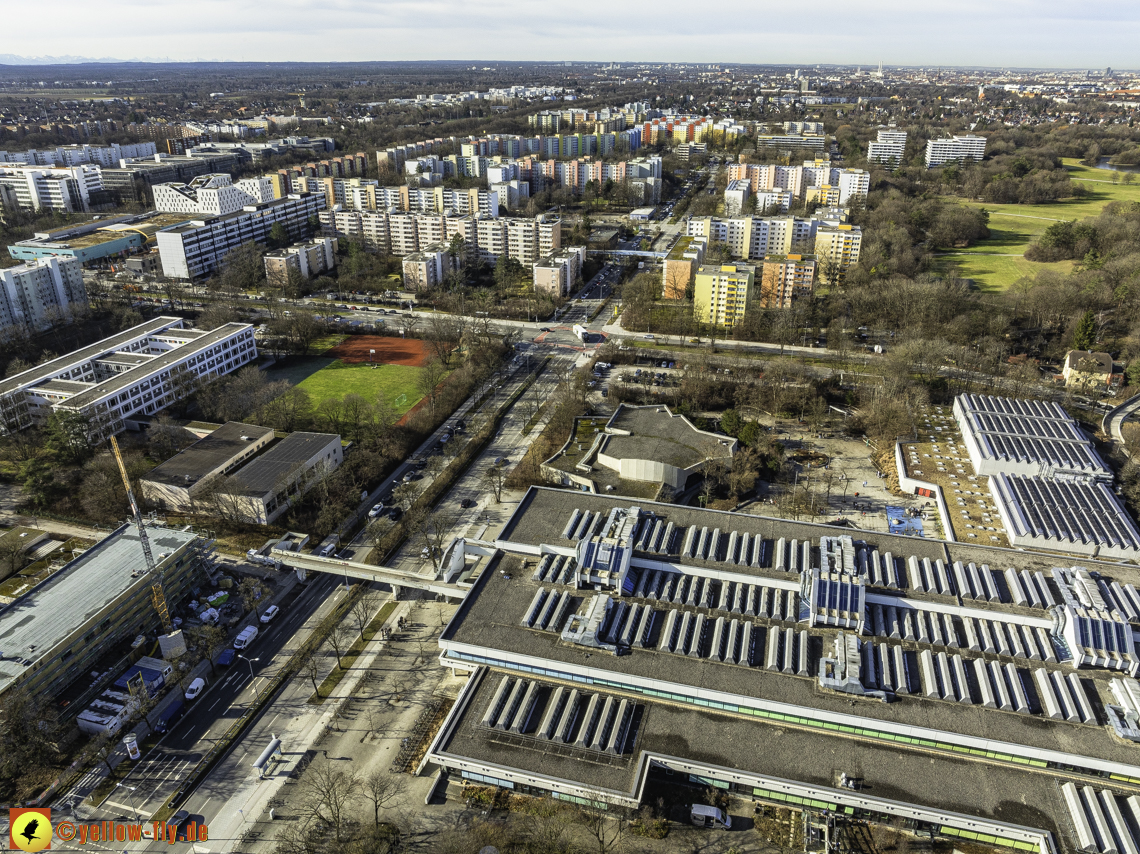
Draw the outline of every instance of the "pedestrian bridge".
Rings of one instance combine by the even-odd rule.
[[[602,249],[587,249],[588,254],[593,255],[603,255],[621,258],[622,257],[656,259],[663,259],[667,257],[668,253],[664,251],[632,250]]]
[[[352,561],[290,552],[274,552],[274,558],[283,566],[287,566],[299,572],[318,572],[357,580],[370,581],[422,590],[449,598],[460,599],[465,597],[469,588],[441,581],[433,575],[424,575],[404,570]],[[459,550],[459,560],[463,560],[463,552]]]

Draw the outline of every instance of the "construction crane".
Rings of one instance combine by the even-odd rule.
[[[163,577],[158,572],[144,524],[140,508],[133,493],[130,481],[116,438],[112,436],[110,440],[114,455],[119,468],[138,531],[148,573],[155,579],[152,585],[152,598],[155,609],[159,616],[165,633],[171,634],[174,630],[169,614],[163,587]]]

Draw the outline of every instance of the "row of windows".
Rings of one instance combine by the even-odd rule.
[[[451,651],[447,653],[460,659],[499,668],[544,675],[557,679],[604,687],[677,703],[753,717],[844,735],[890,742],[901,745],[1030,767],[1071,770],[1094,776],[1125,780],[1140,785],[1140,779],[1119,776],[1088,767],[1063,766],[1059,763],[1008,753],[995,751],[921,737],[903,735],[868,727],[833,723],[802,715],[788,714],[667,691],[647,688],[628,683],[571,674],[560,671],[533,667],[491,658]]]

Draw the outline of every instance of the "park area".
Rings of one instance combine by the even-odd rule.
[[[1064,162],[1072,181],[1077,182],[1090,192],[1088,196],[1035,205],[999,204],[965,201],[960,203],[989,211],[990,237],[970,248],[943,253],[938,257],[942,268],[957,267],[959,276],[974,280],[982,291],[1003,291],[1025,276],[1034,276],[1046,268],[1067,274],[1073,267],[1073,261],[1046,263],[1029,261],[1023,257],[1026,250],[1047,228],[1057,222],[1079,220],[1097,216],[1110,202],[1140,202],[1140,183],[1126,184],[1122,181],[1124,173],[1111,170],[1087,167],[1076,160],[1067,158]]]
[[[315,403],[329,399],[343,399],[346,394],[357,394],[369,400],[383,399],[392,404],[399,414],[407,412],[424,396],[419,386],[420,374],[429,357],[427,348],[422,340],[372,336],[351,336],[340,341],[319,356],[290,358],[270,369],[269,380],[284,379],[307,392]]]

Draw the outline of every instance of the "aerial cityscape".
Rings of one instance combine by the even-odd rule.
[[[294,4],[278,22],[243,3],[205,22],[166,2],[116,21],[64,0],[58,40],[8,38],[0,52],[0,814],[10,850],[299,854],[707,852],[711,854],[1140,854],[1140,70],[1125,70],[1139,23],[1135,9],[1069,10],[1045,0],[1023,28],[1013,3],[961,15],[889,5],[867,10],[720,9],[632,8],[648,39],[610,32],[613,9],[472,10],[454,5]]]

